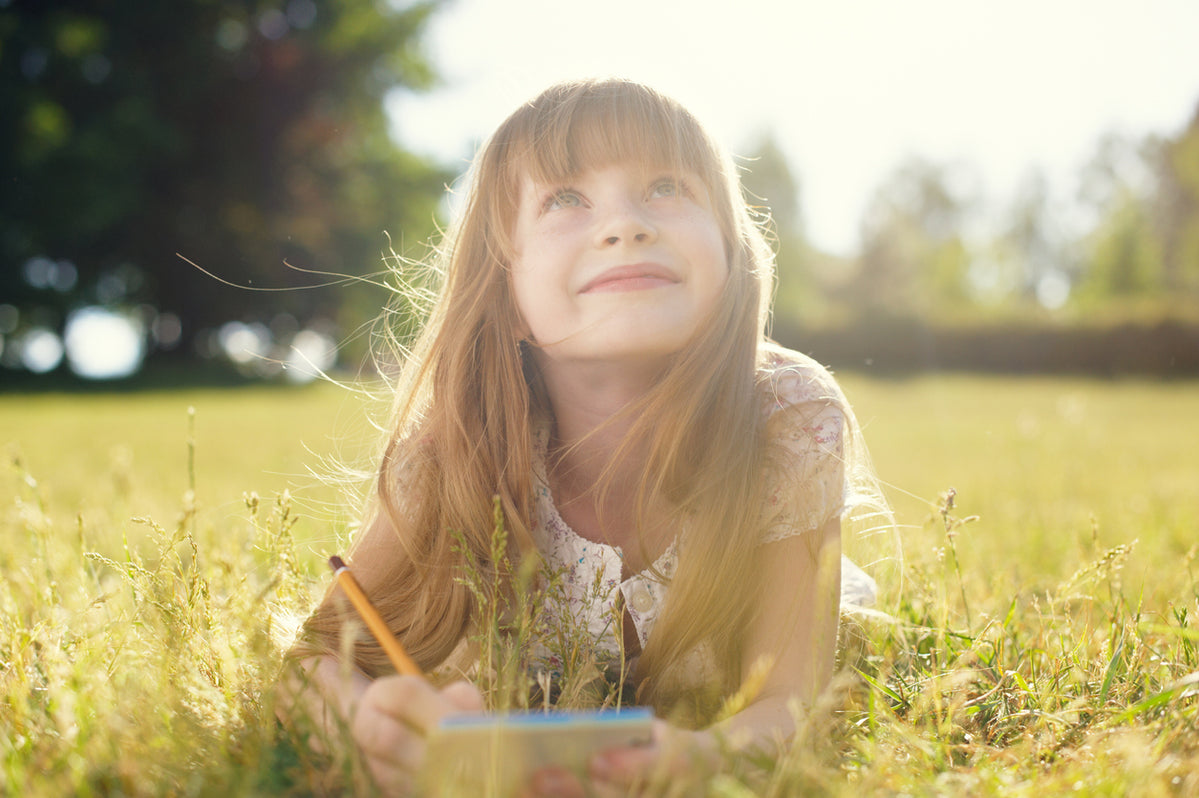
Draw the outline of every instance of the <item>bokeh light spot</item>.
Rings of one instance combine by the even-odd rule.
[[[285,364],[285,372],[287,380],[294,383],[307,383],[327,372],[337,361],[337,345],[333,338],[321,332],[311,329],[304,329],[297,333],[292,340],[289,354]]]
[[[87,379],[118,379],[135,373],[141,366],[144,356],[144,332],[140,323],[118,312],[98,307],[88,307],[71,314],[66,325],[66,354],[69,366],[74,373]]]
[[[20,342],[20,359],[23,366],[28,370],[36,374],[41,374],[49,372],[57,368],[63,359],[64,351],[62,340],[56,333],[49,329],[41,327],[36,327],[25,333]]]

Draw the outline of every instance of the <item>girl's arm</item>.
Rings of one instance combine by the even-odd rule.
[[[748,675],[761,657],[774,662],[759,692],[744,709],[716,726],[697,732],[682,731],[657,721],[654,744],[643,748],[620,748],[599,753],[592,761],[592,778],[624,790],[639,780],[661,778],[703,778],[722,746],[745,750],[783,746],[796,732],[796,710],[801,716],[812,707],[830,684],[835,664],[840,598],[841,528],[839,517],[833,517],[817,530],[762,545],[763,606],[750,631],[742,671]]]
[[[841,558],[841,518],[835,516],[815,531],[762,545],[764,590],[761,610],[751,631],[743,664],[743,673],[749,674],[757,661],[764,657],[773,663],[762,689],[749,706],[716,728],[734,745],[751,746],[786,741],[796,732],[794,709],[805,712],[812,708],[829,685],[834,671],[840,610]]]
[[[473,685],[459,681],[438,690],[423,677],[388,675],[373,680],[351,663],[343,663],[333,656],[317,653],[305,656],[308,649],[301,645],[295,665],[283,683],[281,718],[298,732],[308,733],[308,744],[317,750],[352,744],[360,750],[377,785],[387,794],[408,794],[425,756],[424,733],[449,714],[482,711],[483,697]],[[405,555],[392,528],[378,516],[365,529],[351,556],[355,573],[367,594],[377,596],[384,592],[389,573],[387,563]],[[318,613],[329,613],[336,603],[348,604],[337,586],[326,597]],[[325,641],[326,646],[336,647],[335,642]]]

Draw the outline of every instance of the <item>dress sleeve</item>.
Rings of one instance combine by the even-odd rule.
[[[836,395],[814,391],[812,381],[808,380],[799,385],[777,384],[774,393],[774,401],[766,425],[768,441],[763,469],[764,488],[763,525],[762,543],[780,540],[817,529],[844,511],[845,467],[843,457],[843,439],[846,427],[846,416]]]

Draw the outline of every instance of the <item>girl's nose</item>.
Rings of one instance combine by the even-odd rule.
[[[601,246],[612,246],[622,243],[651,243],[657,237],[657,230],[638,202],[628,201],[614,206],[605,217],[599,228],[597,243]]]

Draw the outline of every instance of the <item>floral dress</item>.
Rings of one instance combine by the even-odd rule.
[[[759,371],[763,410],[773,445],[767,457],[763,544],[802,534],[818,528],[845,509],[843,461],[840,456],[845,428],[844,401],[830,373],[810,359],[793,351],[776,354]],[[669,583],[677,566],[680,541],[677,537],[648,569],[623,579],[621,548],[587,540],[572,530],[559,514],[550,490],[546,462],[551,430],[547,419],[533,429],[535,515],[532,536],[547,567],[560,579],[563,598],[554,609],[565,616],[557,620],[589,635],[595,642],[597,655],[610,663],[619,663],[622,647],[620,613],[626,608],[643,649],[669,593]],[[843,557],[841,595],[842,608],[870,606],[877,592],[872,578]],[[543,650],[541,657],[551,673],[561,666],[558,656]]]

